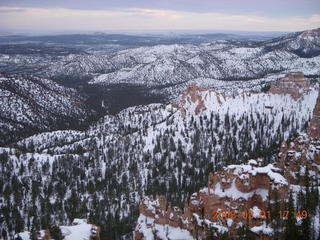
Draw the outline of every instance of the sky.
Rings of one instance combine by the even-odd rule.
[[[87,31],[92,32],[99,31],[106,32],[111,31],[115,32],[138,31],[142,32],[155,31],[189,31],[193,30],[206,31],[282,31],[289,32],[316,28],[320,27],[320,0],[314,0],[0,0],[0,30],[15,32],[21,31],[30,32],[42,32]]]

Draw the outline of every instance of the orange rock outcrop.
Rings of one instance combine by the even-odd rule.
[[[306,79],[304,78],[304,74],[301,72],[292,72],[290,73],[289,73],[283,78],[276,82],[272,84],[270,88],[269,93],[276,94],[289,94],[295,99],[299,99],[310,86],[310,82]]]

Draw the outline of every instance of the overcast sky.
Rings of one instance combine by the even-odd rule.
[[[148,31],[156,30],[163,31],[186,30],[215,31],[296,31],[320,27],[320,5],[319,0],[203,0],[0,0],[0,30],[5,31],[80,31]]]

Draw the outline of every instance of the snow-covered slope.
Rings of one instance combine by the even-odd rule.
[[[83,219],[74,219],[73,223],[71,224],[74,226],[60,226],[61,231],[64,238],[64,240],[74,240],[78,239],[85,240],[89,240],[93,239],[93,232],[96,232],[97,228],[96,226],[87,223],[87,220]]]
[[[319,75],[320,64],[319,47],[320,38],[318,33],[319,29],[309,30],[309,31],[294,33],[278,38],[261,42],[226,40],[218,40],[208,43],[196,45],[189,44],[159,45],[148,47],[133,48],[114,52],[109,54],[93,53],[80,51],[57,55],[55,52],[46,54],[37,54],[37,50],[30,54],[19,53],[5,54],[0,54],[0,71],[11,73],[27,72],[41,76],[57,79],[61,78],[70,79],[93,78],[91,83],[104,85],[124,83],[129,84],[138,84],[151,87],[170,86],[200,79],[211,79],[214,85],[214,80],[240,80],[259,79],[273,73],[282,73],[290,71],[302,71],[307,75]]]
[[[214,79],[226,80],[245,79],[255,79],[263,77],[271,73],[279,73],[287,71],[302,71],[307,75],[319,75],[320,64],[319,47],[320,39],[319,35],[306,36],[306,32],[291,34],[281,38],[264,42],[254,43],[246,43],[230,41],[218,41],[208,44],[203,44],[198,46],[192,45],[166,45],[125,50],[119,52],[114,56],[110,58],[110,62],[116,67],[115,71],[98,76],[90,82],[94,84],[112,84],[117,83],[140,84],[145,84],[151,86],[157,85],[180,84],[192,80],[201,78]]]
[[[293,53],[303,58],[311,58],[319,55],[320,51],[319,43],[320,35],[320,28],[316,28],[318,29],[309,30],[302,32],[295,33],[282,37],[267,41],[263,44],[266,51],[283,50]]]
[[[317,84],[308,82],[301,73],[294,73],[282,79],[288,71],[302,71],[311,78],[319,76],[320,62],[318,29],[294,34],[263,42],[218,41],[197,45],[162,45],[124,50],[105,54],[93,51],[89,53],[73,51],[62,54],[45,54],[32,51],[27,54],[8,53],[0,55],[0,71],[32,73],[39,77],[16,75],[0,75],[0,121],[2,141],[20,140],[0,149],[0,217],[3,221],[0,231],[3,237],[3,229],[11,236],[26,229],[40,229],[51,224],[68,226],[75,218],[85,218],[100,225],[102,234],[114,240],[133,231],[138,214],[138,203],[145,196],[164,194],[174,205],[181,204],[203,185],[209,173],[220,170],[227,165],[239,166],[252,158],[264,157],[261,163],[265,166],[275,161],[281,143],[305,131],[311,117],[319,91]],[[77,80],[92,79],[91,83],[98,86],[122,83],[140,85],[157,93],[162,93],[169,99],[175,98],[182,93],[178,100],[171,104],[154,104],[126,108],[116,115],[106,115],[83,131],[63,130],[86,118],[87,114],[82,98],[76,90],[61,86],[43,77],[69,81],[70,77]],[[153,226],[155,230],[166,229],[165,233],[171,238],[181,234],[188,239],[190,235],[181,228],[172,229],[169,225],[158,226],[145,215],[139,219],[142,229],[148,230],[148,224]],[[234,188],[224,193],[217,186],[215,194],[234,197]],[[257,232],[269,230],[267,226],[253,229]],[[203,224],[198,214],[193,216]],[[270,167],[259,171],[276,170]],[[72,237],[73,229],[63,228],[69,231]],[[266,198],[265,191],[259,195]],[[271,84],[270,90],[264,86]],[[222,226],[215,226],[223,231]],[[22,136],[30,136],[21,140]],[[293,176],[301,172],[293,172]]]
[[[7,143],[13,140],[19,139],[23,136],[30,135],[38,131],[69,127],[74,127],[88,117],[88,111],[84,103],[84,98],[76,90],[59,85],[50,80],[23,75],[0,75],[0,103],[1,107],[0,112],[0,131],[1,135],[6,137],[0,140],[0,143]]]
[[[281,142],[296,134],[305,130],[316,102],[318,91],[313,85],[299,90],[303,94],[297,99],[289,93],[252,93],[246,92],[233,96],[225,96],[210,89],[205,89],[192,85],[184,93],[179,104],[153,104],[128,108],[113,116],[107,115],[84,131],[56,131],[35,135],[16,143],[15,148],[0,148],[3,165],[0,169],[1,180],[6,183],[3,189],[4,202],[10,196],[15,199],[13,205],[25,215],[35,202],[40,202],[35,218],[58,206],[59,211],[51,213],[52,221],[61,224],[69,224],[71,218],[85,216],[101,223],[103,234],[114,234],[115,240],[119,235],[132,231],[137,215],[136,210],[141,197],[148,195],[164,194],[174,202],[184,201],[205,182],[209,172],[218,170],[227,165],[244,162],[250,158],[265,157],[265,163],[272,161]],[[10,188],[19,188],[30,204],[22,205],[18,196],[11,195]],[[8,218],[6,224],[15,224]],[[119,228],[108,228],[108,226],[122,226]],[[45,202],[45,197],[50,198],[50,202]],[[11,180],[3,178],[8,175]],[[106,226],[106,222],[114,224]]]
[[[86,219],[79,219],[77,218],[73,220],[72,225],[68,226],[59,226],[58,229],[59,227],[61,233],[61,237],[65,240],[95,240],[99,239],[99,228],[93,224],[89,224]],[[53,239],[54,236],[50,236],[50,232],[47,228],[46,230],[36,230],[37,234],[37,240],[42,240]],[[16,234],[14,239],[15,239],[19,237],[23,240],[32,240],[31,233],[32,232],[26,231],[19,233]]]
[[[25,73],[37,75],[46,78],[53,78],[58,79],[63,77],[66,78],[79,78],[87,76],[91,74],[104,73],[109,71],[113,68],[112,65],[105,56],[81,53],[77,54],[75,53],[71,53],[67,55],[58,55],[47,53],[49,54],[36,54],[38,53],[30,54],[23,54],[23,52],[20,54],[0,54],[0,66],[1,72],[14,73]]]

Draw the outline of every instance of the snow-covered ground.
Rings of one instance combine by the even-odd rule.
[[[74,219],[71,226],[60,226],[60,229],[64,240],[90,240],[93,235],[92,233],[92,229],[93,229],[97,230],[96,226],[87,223],[87,220],[83,219]],[[18,233],[17,236],[18,236],[23,240],[31,240],[30,232],[28,231],[23,231],[25,232]],[[45,237],[45,232],[46,231],[42,230],[38,232],[40,233],[39,237],[43,237],[41,239]]]
[[[93,226],[92,224],[88,224],[86,220],[82,219],[74,219],[73,223],[73,226],[60,226],[61,231],[63,236],[64,236],[64,240],[90,240],[90,236],[92,236],[91,230]]]
[[[190,232],[184,229],[178,228],[173,227],[166,224],[162,225],[154,223],[154,219],[152,218],[147,217],[141,214],[138,219],[137,222],[138,224],[135,230],[143,234],[145,238],[143,239],[148,240],[155,240],[158,238],[162,240],[194,240],[194,239],[190,233]]]

